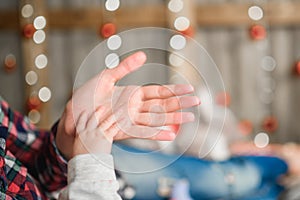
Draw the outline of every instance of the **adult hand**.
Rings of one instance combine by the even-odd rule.
[[[193,92],[193,87],[189,85],[169,85],[165,86],[159,85],[153,85],[141,87],[137,86],[133,86],[119,87],[114,84],[128,74],[136,70],[144,64],[146,60],[146,55],[142,52],[138,52],[124,59],[115,69],[106,69],[86,83],[74,92],[72,99],[68,102],[65,110],[59,124],[56,140],[57,145],[60,151],[69,159],[72,154],[72,146],[76,132],[76,123],[81,113],[85,112],[90,116],[101,107],[104,110],[102,115],[97,118],[98,123],[103,121],[101,127],[104,129],[108,127],[113,126],[119,130],[113,137],[114,140],[118,140],[130,138],[146,138],[156,140],[174,140],[175,134],[168,130],[160,130],[156,127],[167,125],[186,123],[194,120],[194,114],[187,112],[175,112],[178,110],[191,107],[199,104],[200,100],[195,96],[182,96]]]

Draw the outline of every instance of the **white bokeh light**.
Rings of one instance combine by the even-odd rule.
[[[37,30],[45,28],[46,24],[46,20],[44,16],[39,16],[35,18],[33,24],[36,30],[37,28]]]
[[[170,0],[168,4],[168,9],[172,12],[176,13],[180,12],[183,8],[184,4],[182,0]]]
[[[263,70],[271,72],[274,71],[274,70],[276,66],[276,62],[274,58],[270,56],[266,56],[262,59],[261,66]]]
[[[38,69],[42,69],[46,67],[48,63],[48,59],[47,58],[44,54],[42,54],[38,55],[35,59],[35,64]]]
[[[118,9],[120,6],[120,1],[118,0],[106,0],[105,5],[106,10],[110,11],[114,11]]]
[[[257,21],[262,19],[264,14],[263,15],[263,11],[261,7],[257,6],[251,6],[248,10],[248,14],[251,19]]]
[[[31,110],[28,114],[28,116],[31,122],[35,124],[39,122],[41,118],[41,116],[38,110],[32,109],[34,110]]]
[[[16,64],[16,56],[13,54],[7,54],[9,55],[5,56],[4,63],[6,66],[6,67],[10,68],[14,68]]]
[[[27,4],[23,6],[21,10],[21,13],[22,17],[27,18],[31,17],[32,16],[34,11],[32,5],[28,4]]]
[[[46,38],[46,35],[44,31],[42,30],[38,30],[34,33],[33,38],[33,39],[36,44],[40,44],[44,42]]]
[[[112,35],[107,41],[107,45],[110,50],[118,50],[116,49],[120,48],[121,44],[122,44],[122,40],[120,36],[118,35]]]
[[[38,95],[40,99],[42,102],[46,102],[50,100],[51,98],[51,90],[47,87],[42,87],[39,91]]]
[[[170,45],[173,49],[178,50],[179,50],[183,49],[186,45],[186,38],[184,36],[180,35],[174,35],[170,40]]]
[[[274,100],[274,92],[269,89],[270,90],[265,90],[265,91],[260,93],[259,96],[260,101],[264,103],[265,104],[271,104]]]
[[[118,66],[119,62],[120,62],[119,57],[116,53],[110,53],[112,54],[108,54],[105,59],[105,63],[108,68],[113,68],[117,66]]]
[[[271,77],[262,77],[261,80],[261,87],[262,87],[264,91],[271,92],[275,90],[276,86],[276,81]]]
[[[255,147],[262,148],[266,147],[269,143],[269,138],[268,134],[262,132],[260,133],[259,133],[255,136],[254,140],[254,144],[257,146]]]
[[[36,84],[38,80],[38,76],[36,72],[32,71],[30,71],[26,73],[25,78],[26,82],[28,85],[32,85]]]
[[[183,31],[187,29],[190,25],[190,20],[186,17],[181,16],[181,17],[176,18],[174,22],[174,27],[179,31]]]
[[[123,193],[127,200],[128,199],[133,199],[135,197],[136,193],[136,191],[131,187],[127,187],[123,192]]]

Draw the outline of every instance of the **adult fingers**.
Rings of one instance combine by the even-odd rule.
[[[134,71],[140,67],[144,64],[146,60],[146,54],[140,51],[141,52],[137,52],[124,59],[116,68],[110,69],[106,69],[102,75],[105,80],[110,80],[114,83],[121,79],[128,74]]]
[[[173,132],[169,130],[162,130],[155,127],[151,127],[138,125],[133,125],[135,126],[131,126],[129,129],[123,130],[125,129],[120,129],[120,130],[116,136],[115,135],[114,140],[122,140],[132,138],[146,139],[151,140],[170,141],[174,140],[176,138],[176,134]]]
[[[174,96],[181,96],[183,95],[192,93],[194,90],[193,86],[186,84],[179,84],[175,85],[152,85],[144,86],[140,88],[142,91],[142,99],[145,100],[161,98],[168,98]]]
[[[142,113],[136,114],[135,118],[134,123],[141,125],[150,126],[154,127],[161,126],[176,124],[180,124],[194,121],[195,118],[193,113],[189,112],[174,112],[172,113]]]
[[[154,112],[159,113],[168,112],[172,112],[181,109],[189,108],[200,104],[200,101],[198,97],[194,96],[184,96],[180,97],[174,97],[166,99],[155,99],[149,100],[144,102],[140,109],[140,112]]]

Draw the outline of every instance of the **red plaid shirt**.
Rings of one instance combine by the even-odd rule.
[[[40,130],[30,123],[28,118],[21,115],[21,114],[10,109],[8,104],[0,97],[0,172],[0,199],[19,199],[29,200],[36,199],[49,199],[54,192],[59,190],[66,186],[67,182],[67,162],[59,153],[54,141],[56,130],[55,125],[51,132]]]

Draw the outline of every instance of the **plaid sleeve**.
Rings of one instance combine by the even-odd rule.
[[[58,190],[66,186],[67,182],[67,162],[60,154],[55,144],[56,125],[53,127],[51,131],[40,130],[30,122],[28,118],[23,116],[19,113],[12,110],[9,106],[7,102],[0,97],[1,107],[3,113],[0,117],[0,121],[4,126],[8,127],[8,136],[6,140],[6,149],[10,151],[29,171],[29,172],[39,183],[46,193]]]
[[[37,158],[35,164],[35,168],[38,176],[43,187],[46,191],[51,192],[59,190],[63,188],[67,185],[67,162],[61,154],[56,146],[55,141],[55,135],[57,130],[57,126],[58,122],[53,126],[50,136],[51,137],[47,137],[46,142],[47,145],[44,145],[43,149]]]
[[[5,171],[5,159],[4,161],[5,153],[5,139],[7,134],[7,128],[1,125],[1,120],[0,122],[0,199],[6,199],[7,183],[7,179]],[[2,116],[1,110],[1,106],[0,108],[0,121]]]
[[[10,151],[6,151],[6,139],[8,135],[8,128],[4,126],[0,122],[0,199],[11,200],[19,200],[23,199],[32,200],[38,200],[47,199],[44,193],[41,193],[39,188],[37,184],[33,180],[27,172],[27,169],[12,155]]]

